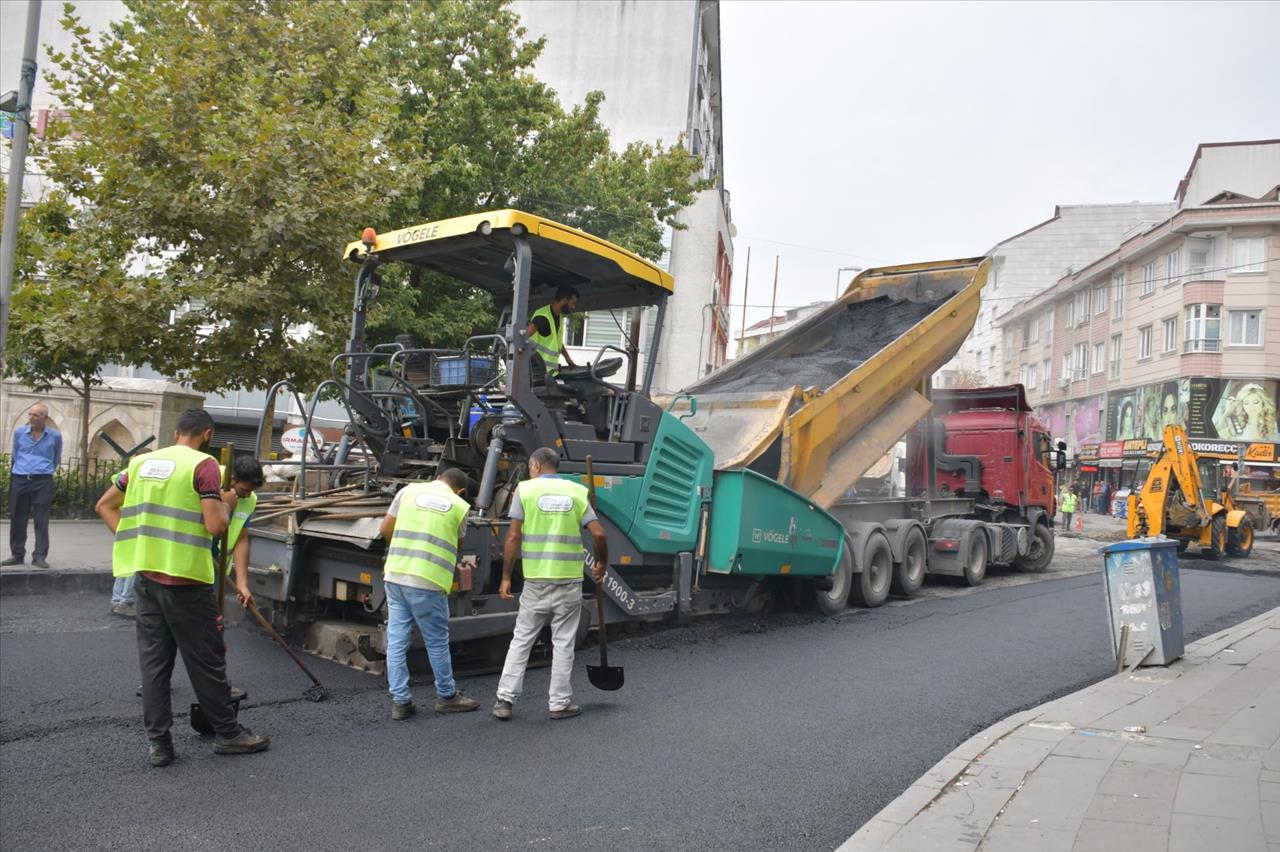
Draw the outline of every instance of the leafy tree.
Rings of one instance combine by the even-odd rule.
[[[342,264],[339,250],[369,224],[381,231],[486,208],[520,206],[591,230],[652,258],[660,255],[662,226],[694,198],[696,162],[680,148],[636,143],[615,152],[599,119],[599,94],[567,112],[530,70],[543,45],[525,38],[517,17],[501,0],[198,0],[127,0],[129,17],[95,39],[66,7],[64,26],[75,36],[69,52],[52,56],[61,72],[53,91],[73,116],[62,134],[76,133],[76,143],[45,148],[49,172],[77,204],[91,209],[109,229],[164,260],[164,291],[191,307],[150,359],[155,367],[206,391],[265,386],[285,375],[307,382],[322,374],[347,337],[354,269]],[[488,300],[434,275],[389,277],[369,324],[373,340],[411,331],[421,339],[448,344],[491,322]]]
[[[172,296],[161,283],[144,275],[128,275],[128,245],[94,218],[93,211],[73,207],[62,192],[56,192],[32,208],[21,220],[17,278],[11,318],[10,354],[5,370],[39,392],[61,384],[80,396],[81,420],[79,455],[81,485],[87,484],[89,464],[89,426],[93,386],[101,384],[100,367],[109,362],[136,363],[169,347],[167,329]]]

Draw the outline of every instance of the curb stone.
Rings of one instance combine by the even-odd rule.
[[[7,570],[0,573],[0,596],[71,594],[86,592],[100,593],[112,591],[114,578],[110,570],[94,569],[52,569]]]

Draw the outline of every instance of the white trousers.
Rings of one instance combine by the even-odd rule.
[[[536,581],[526,581],[520,596],[518,613],[513,635],[497,690],[497,698],[515,703],[520,696],[530,653],[540,630],[550,621],[553,651],[549,695],[549,710],[563,710],[570,705],[572,697],[571,676],[575,654],[574,647],[581,614],[582,583],[552,583]]]

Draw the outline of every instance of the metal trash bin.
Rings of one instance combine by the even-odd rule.
[[[1154,537],[1120,542],[1103,546],[1099,550],[1105,557],[1104,574],[1113,656],[1118,656],[1122,627],[1129,626],[1129,636],[1123,664],[1128,667],[1136,665],[1167,665],[1184,654],[1184,639],[1176,540]]]

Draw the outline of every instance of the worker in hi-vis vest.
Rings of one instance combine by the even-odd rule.
[[[135,458],[98,501],[97,512],[115,535],[112,570],[115,576],[137,575],[135,589],[144,725],[150,742],[149,761],[152,766],[166,766],[174,759],[170,681],[177,653],[181,652],[194,692],[215,733],[214,752],[221,754],[243,754],[266,750],[270,741],[239,725],[231,699],[214,585],[213,539],[228,529],[232,509],[222,494],[217,460],[203,451],[213,439],[214,422],[205,409],[189,409],[179,418],[173,445]],[[246,582],[237,576],[237,597],[251,600]]]
[[[477,710],[479,703],[458,691],[453,675],[449,638],[448,596],[452,590],[460,546],[470,505],[460,496],[467,486],[466,475],[456,468],[441,471],[433,482],[410,484],[397,493],[381,524],[380,533],[389,544],[382,572],[388,609],[386,665],[393,720],[407,720],[416,710],[411,695],[406,657],[414,621],[423,637],[435,680],[437,714]]]
[[[243,533],[256,508],[258,499],[256,490],[264,485],[264,474],[260,463],[253,456],[243,456],[234,460],[231,475],[231,490],[223,493],[224,500],[231,508],[227,539],[230,552],[227,568],[229,576],[233,570],[237,598],[242,607],[256,605],[248,587],[248,571],[250,552],[250,538]],[[215,539],[215,560],[217,560],[217,547],[221,539]]]
[[[517,486],[510,509],[511,522],[504,549],[503,574],[499,590],[500,597],[510,600],[513,570],[518,556],[524,581],[516,623],[498,687],[493,716],[508,721],[521,692],[530,651],[542,627],[550,622],[553,652],[549,694],[550,719],[572,718],[582,711],[572,700],[571,677],[576,636],[581,614],[584,555],[582,528],[592,537],[595,560],[591,571],[596,583],[603,580],[608,559],[607,537],[589,502],[587,488],[558,476],[559,456],[553,449],[539,448],[529,458],[529,478]]]
[[[562,354],[568,366],[576,366],[564,346],[564,319],[576,310],[578,291],[570,286],[561,286],[556,289],[551,303],[539,309],[532,314],[526,331],[538,357],[545,367],[546,375],[554,377],[559,372],[559,359]]]

